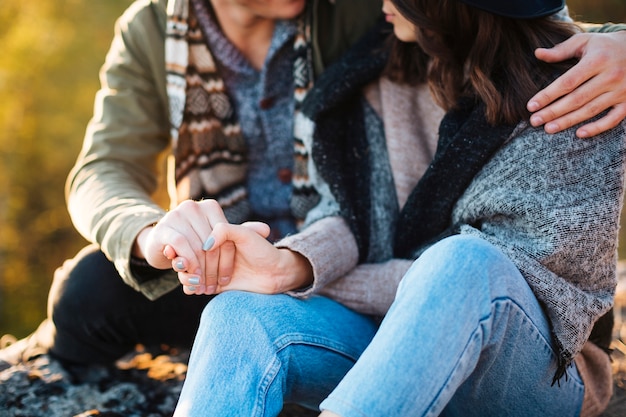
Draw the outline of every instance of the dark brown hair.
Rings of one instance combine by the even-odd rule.
[[[486,104],[486,119],[492,124],[515,123],[527,118],[526,102],[538,91],[570,67],[574,63],[547,64],[535,58],[534,51],[537,47],[550,47],[566,39],[579,30],[574,24],[558,21],[550,17],[524,20],[502,17],[477,9],[455,0],[392,0],[399,12],[416,27],[417,44],[405,43],[395,38],[391,39],[391,52],[387,73],[392,80],[411,84],[427,81],[436,101],[446,110],[454,108],[461,96],[475,96]]]

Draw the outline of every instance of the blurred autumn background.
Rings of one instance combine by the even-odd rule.
[[[5,1],[0,9],[0,334],[11,333],[21,338],[31,332],[45,316],[47,294],[54,270],[67,258],[73,256],[86,242],[73,228],[65,207],[64,186],[65,179],[80,149],[86,124],[91,116],[93,97],[98,87],[98,72],[112,38],[114,21],[132,1],[127,0],[23,0],[19,1]],[[597,0],[592,2],[568,0],[571,14],[581,21],[600,22],[626,22],[626,0]]]

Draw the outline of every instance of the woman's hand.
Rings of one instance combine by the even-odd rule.
[[[177,272],[187,294],[213,294],[220,283],[227,283],[233,267],[234,245],[228,242],[221,246],[220,250],[208,252],[202,248],[216,225],[227,221],[220,205],[214,200],[193,201],[188,199],[169,212],[154,226],[143,230],[137,237],[133,255],[145,258],[150,265],[159,269],[167,269],[172,268]],[[218,283],[219,278],[222,282]]]
[[[268,225],[258,222],[250,222],[240,225],[222,223],[216,224],[211,237],[215,240],[212,246],[207,252],[211,253],[222,248],[226,245],[231,243],[234,247],[234,266],[229,284],[219,285],[217,293],[229,290],[238,290],[269,294],[281,293],[310,285],[313,279],[312,267],[305,257],[293,251],[276,247],[265,239],[269,234],[270,230]]]
[[[543,126],[546,132],[555,133],[587,120],[610,108],[609,112],[599,120],[586,124],[578,129],[576,133],[579,138],[587,138],[612,128],[626,117],[626,31],[608,33],[580,33],[550,49],[542,48],[537,49],[535,54],[538,59],[549,63],[562,61],[573,58],[578,58],[579,62],[564,74],[529,100],[527,107],[532,114],[530,121],[533,126]]]

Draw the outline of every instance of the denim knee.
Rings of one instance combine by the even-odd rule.
[[[485,240],[475,236],[467,235],[454,235],[438,242],[429,247],[413,264],[406,274],[401,284],[409,280],[419,279],[417,271],[421,273],[435,274],[441,278],[455,279],[454,271],[464,275],[474,274],[483,275],[486,267],[508,263],[513,266],[509,259],[496,247]]]
[[[262,313],[271,302],[271,298],[262,299],[269,296],[264,296],[261,294],[235,290],[222,293],[214,297],[211,302],[207,304],[202,313],[201,319],[203,323],[212,322],[226,322],[230,325],[237,324],[235,323],[247,320],[240,320],[248,317],[255,320],[257,313]],[[233,323],[233,317],[237,318]]]
[[[221,342],[233,341],[233,348],[243,346],[243,340],[250,339],[256,345],[264,342],[272,344],[272,323],[276,323],[282,315],[276,308],[276,295],[266,295],[240,291],[227,291],[216,296],[207,304],[202,313],[200,327],[214,335],[219,333]]]
[[[305,300],[299,299],[283,294],[269,295],[238,291],[228,291],[217,296],[206,306],[202,314],[200,329],[203,333],[199,336],[213,339],[217,334],[222,340],[231,338],[238,348],[247,342],[256,347],[262,345],[275,352],[292,343],[303,343],[313,345],[320,344],[324,346],[335,343],[334,339],[343,340],[342,335],[358,329],[363,333],[363,339],[370,340],[377,327],[373,319],[350,310],[336,302],[324,297],[312,297]],[[338,343],[336,350],[352,357],[358,357],[365,346]]]

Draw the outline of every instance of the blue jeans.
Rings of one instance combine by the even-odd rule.
[[[321,406],[344,417],[361,416],[530,416],[577,416],[581,409],[584,387],[575,365],[568,368],[567,377],[552,385],[557,363],[547,318],[526,282],[513,263],[492,245],[479,238],[467,236],[453,236],[434,245],[415,262],[400,284],[395,301],[375,337],[357,363]]]
[[[426,251],[407,273],[398,290],[397,298],[379,330],[374,320],[345,308],[333,301],[322,297],[299,300],[284,295],[270,296],[239,292],[226,293],[216,297],[205,309],[191,355],[187,377],[174,416],[277,416],[284,402],[295,402],[313,409],[326,397],[320,406],[343,416],[421,416],[425,415],[466,416],[573,416],[579,414],[584,388],[575,366],[568,369],[568,377],[552,387],[552,377],[557,369],[547,318],[518,270],[498,249],[479,238],[456,236],[442,241]]]
[[[218,416],[222,417],[277,416],[285,403],[295,403],[316,410],[321,400],[327,396],[354,364],[377,330],[377,321],[355,312],[328,298],[318,297],[302,300],[285,295],[267,295],[233,291],[218,295],[205,307],[190,357],[187,375],[174,416]]]

